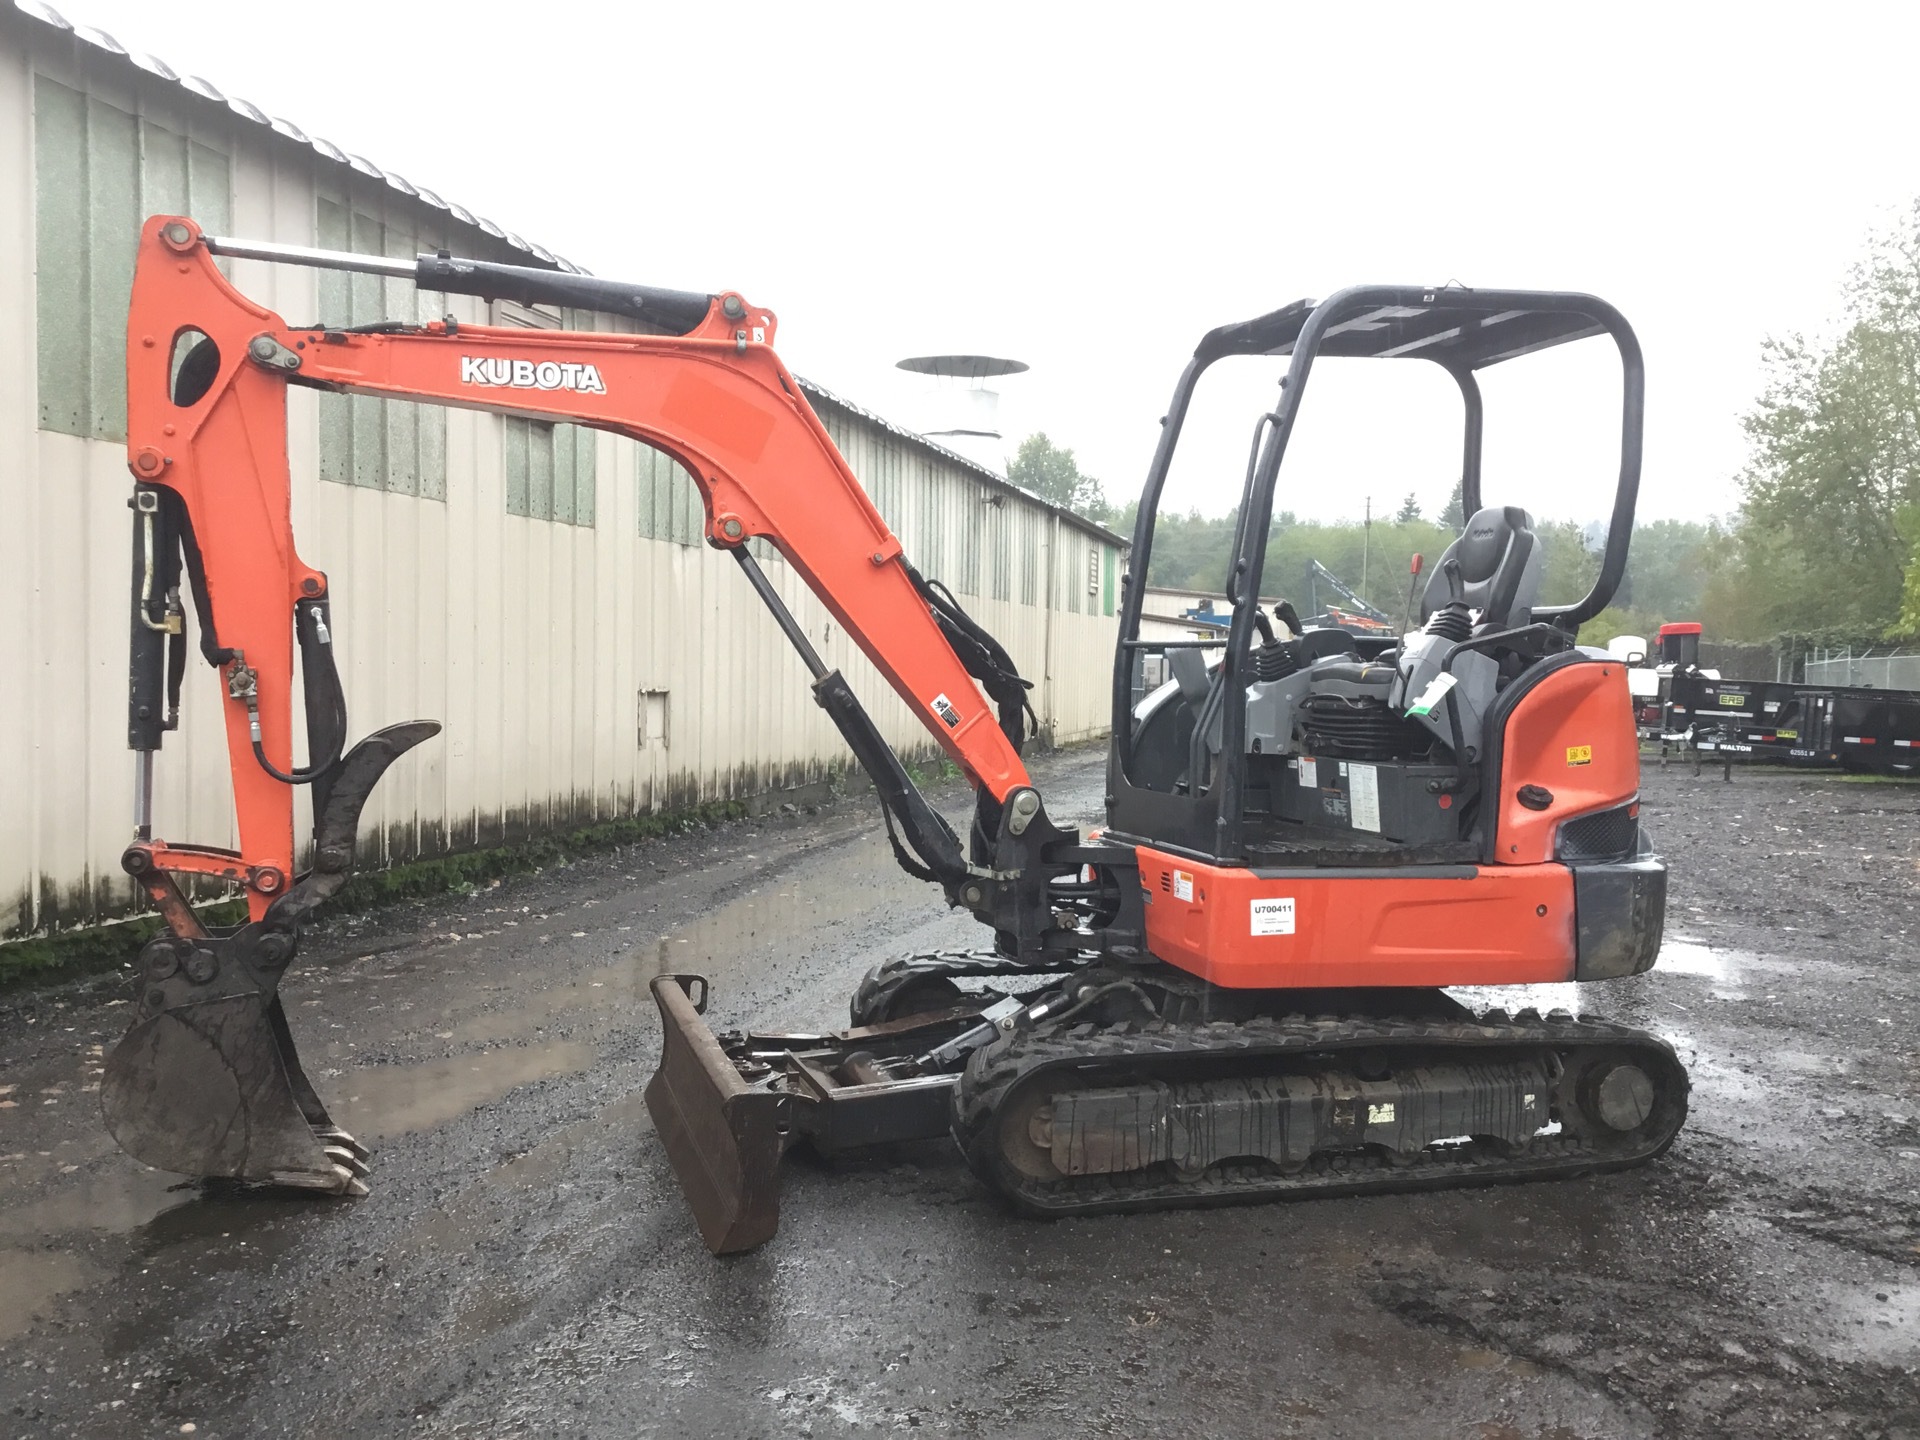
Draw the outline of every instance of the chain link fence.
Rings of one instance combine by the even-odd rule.
[[[1902,649],[1877,654],[1868,649],[1857,654],[1850,648],[1836,650],[1816,649],[1809,652],[1805,664],[1805,680],[1808,685],[1859,687],[1920,691],[1920,652]]]

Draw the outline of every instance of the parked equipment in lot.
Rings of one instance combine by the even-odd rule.
[[[1691,676],[1718,679],[1720,671],[1698,665],[1702,626],[1697,622],[1672,622],[1663,624],[1657,633],[1652,667],[1645,664],[1644,644],[1631,637],[1618,637],[1609,643],[1609,650],[1616,654],[1632,644],[1644,652],[1629,673],[1638,731],[1642,739],[1660,739],[1669,731],[1668,709],[1676,676]]]
[[[1638,756],[1624,664],[1572,638],[1613,596],[1626,562],[1640,467],[1643,373],[1635,336],[1613,307],[1579,294],[1363,286],[1209,332],[1177,385],[1139,511],[1132,575],[1148,573],[1161,491],[1195,386],[1225,356],[1274,356],[1285,385],[1257,428],[1225,599],[1233,611],[1226,642],[1141,640],[1141,583],[1126,584],[1114,672],[1107,828],[1088,837],[1053,822],[1022,763],[1026,688],[1004,650],[906,558],[773,350],[775,317],[736,294],[694,294],[432,255],[405,262],[207,237],[189,220],[158,217],[141,234],[128,339],[129,457],[135,481],[130,742],[139,758],[135,840],[124,856],[169,926],[142,954],[136,1013],[102,1086],[106,1121],[127,1151],[162,1168],[348,1193],[363,1191],[367,1152],[335,1127],[300,1067],[278,995],[306,918],[348,878],[361,808],[386,766],[438,726],[394,725],[349,747],[325,577],[294,551],[284,434],[290,384],[480,408],[599,427],[667,450],[696,478],[711,545],[731,553],[814,674],[814,692],[875,782],[898,862],[989,927],[991,947],[878,965],[852,994],[852,1028],[831,1034],[712,1033],[704,979],[677,974],[653,980],[666,1039],[646,1100],[705,1240],[716,1253],[752,1247],[774,1233],[779,1156],[801,1140],[827,1151],[951,1132],[978,1174],[1026,1213],[1052,1215],[1257,1198],[1394,1191],[1618,1169],[1664,1151],[1684,1119],[1688,1082],[1670,1047],[1647,1033],[1560,1013],[1474,1013],[1440,987],[1613,979],[1651,967],[1661,942],[1666,872],[1638,824]],[[1328,629],[1281,637],[1256,602],[1279,470],[1313,365],[1327,356],[1430,359],[1456,381],[1465,400],[1464,531],[1431,571],[1412,633],[1370,639]],[[1539,603],[1540,550],[1523,510],[1480,506],[1481,368],[1593,335],[1611,337],[1624,367],[1621,464],[1601,576],[1577,604]],[[662,334],[586,334],[458,325],[292,326],[234,291],[215,264],[224,255],[411,277],[428,289],[631,314]],[[151,827],[152,756],[177,712],[186,641],[184,592],[192,595],[203,657],[221,674],[240,842],[235,851],[161,841]],[[782,552],[977,788],[967,842],[925,801],[840,674],[828,670],[747,549],[757,536]],[[229,880],[247,893],[248,923],[209,932],[177,887],[180,875]],[[292,787],[313,787],[311,868],[295,871]],[[302,662],[308,758],[292,758],[294,640]],[[1134,701],[1136,669],[1156,651],[1174,677]]]
[[[1695,674],[1675,677],[1667,710],[1669,729],[1662,745],[1678,742],[1699,756],[1845,769],[1899,776],[1920,772],[1920,692],[1720,679]]]

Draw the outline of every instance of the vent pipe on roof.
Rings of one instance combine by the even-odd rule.
[[[999,392],[986,387],[987,380],[1025,372],[1029,365],[1017,360],[976,354],[949,354],[912,357],[900,361],[897,368],[933,378],[931,387],[924,396],[916,426],[921,434],[1002,476],[1006,471],[1006,445],[998,418]]]

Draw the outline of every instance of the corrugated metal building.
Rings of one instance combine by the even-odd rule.
[[[439,718],[445,733],[395,766],[365,816],[370,860],[398,861],[695,801],[743,797],[822,778],[848,761],[842,740],[811,700],[805,670],[730,560],[702,543],[700,502],[689,478],[663,454],[603,433],[468,412],[294,390],[289,401],[294,521],[303,556],[330,574],[354,736],[400,719]],[[486,220],[260,110],[23,0],[0,15],[0,310],[15,319],[0,345],[0,434],[12,435],[0,482],[0,904],[0,938],[113,916],[134,904],[116,859],[131,833],[131,757],[125,746],[127,499],[123,334],[137,224],[150,212],[191,212],[210,232],[403,256],[431,248],[522,264],[564,262]],[[824,391],[808,397],[917,565],[950,584],[1036,683],[1033,706],[1059,744],[1104,734],[1121,540]],[[466,322],[623,329],[613,318],[422,294],[402,282],[238,261],[230,272],[241,289],[298,323],[456,317]],[[195,660],[181,729],[160,758],[155,833],[201,843],[233,843],[227,767],[214,678]],[[846,672],[891,741],[905,753],[932,753],[926,734],[786,565],[766,549],[768,572],[830,662]]]

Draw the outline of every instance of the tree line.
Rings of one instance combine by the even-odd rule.
[[[1414,582],[1410,574],[1412,557],[1420,554],[1428,571],[1461,530],[1460,494],[1458,486],[1438,517],[1424,518],[1416,496],[1408,496],[1393,515],[1370,523],[1306,521],[1282,511],[1271,522],[1262,581],[1263,594],[1292,600],[1304,615],[1315,592],[1310,569],[1316,561],[1383,613],[1399,621],[1408,617],[1427,575]],[[1696,619],[1701,615],[1707,586],[1706,556],[1727,537],[1711,523],[1663,520],[1637,526],[1626,580],[1610,609],[1582,628],[1583,639],[1598,644],[1619,633],[1651,636],[1666,619]],[[1179,591],[1223,596],[1238,510],[1211,517],[1197,511],[1162,513],[1156,524],[1148,585]],[[1043,434],[1029,437],[1008,467],[1012,480],[1132,536],[1138,500],[1116,508],[1078,468],[1071,451],[1058,448]],[[1542,550],[1541,594],[1544,603],[1566,603],[1584,597],[1598,573],[1602,538],[1574,522],[1536,519],[1534,529]],[[1345,604],[1322,585],[1319,603]]]
[[[1608,610],[1582,628],[1582,641],[1599,644],[1616,634],[1652,635],[1665,620],[1699,620],[1714,641],[1816,644],[1920,643],[1920,206],[1918,200],[1899,223],[1869,238],[1865,256],[1846,276],[1841,312],[1831,337],[1792,333],[1766,341],[1764,386],[1742,421],[1749,445],[1736,514],[1717,521],[1645,521],[1635,528],[1625,582]],[[1275,516],[1269,535],[1262,591],[1305,604],[1314,560],[1396,620],[1407,612],[1411,556],[1434,562],[1460,528],[1458,486],[1443,514],[1427,520],[1412,495],[1393,514],[1366,525]],[[1159,516],[1148,584],[1221,594],[1237,516],[1190,513]],[[1028,437],[1008,466],[1013,481],[1130,535],[1138,502],[1116,507],[1067,450],[1039,434]],[[1579,599],[1597,574],[1604,534],[1570,520],[1535,517],[1535,530],[1543,549],[1542,598],[1550,604]]]

